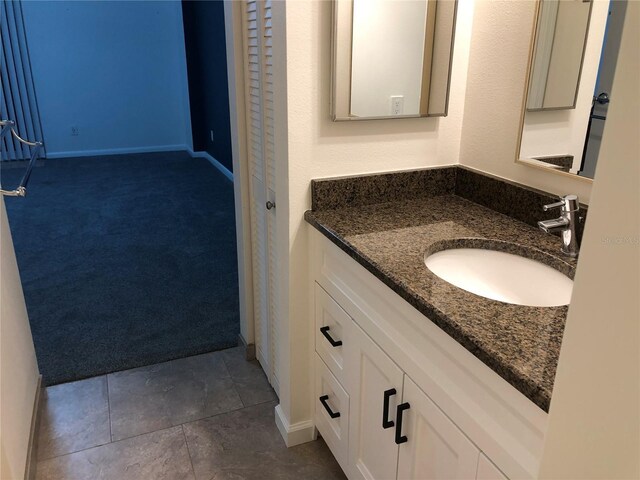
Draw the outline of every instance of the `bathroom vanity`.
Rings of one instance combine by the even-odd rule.
[[[535,228],[533,222],[546,217],[540,206],[555,199],[541,192],[498,180],[462,167],[449,167],[409,172],[315,181],[313,185],[313,209],[304,216],[310,225],[311,291],[315,338],[315,389],[314,394],[316,427],[350,479],[460,478],[469,479],[536,478],[541,456],[549,406],[568,306],[536,307],[500,302],[465,291],[438,277],[425,266],[424,257],[435,250],[472,246],[523,255],[548,265],[572,279],[576,261],[560,254],[560,240]]]

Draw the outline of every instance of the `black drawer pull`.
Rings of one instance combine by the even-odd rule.
[[[325,326],[320,328],[320,331],[333,347],[337,347],[342,345],[344,343],[340,340],[335,340],[331,337],[329,333],[330,328],[329,326]]]
[[[329,397],[328,395],[324,395],[318,398],[331,418],[336,418],[340,417],[340,412],[333,412],[327,402],[327,401]]]
[[[383,430],[394,426],[394,421],[389,419],[389,409],[390,397],[397,394],[395,387],[385,391],[384,392],[383,409],[383,413],[382,424]]]
[[[395,443],[399,445],[408,441],[407,436],[402,435],[403,412],[411,407],[409,403],[403,403],[397,406],[397,422],[395,434]]]

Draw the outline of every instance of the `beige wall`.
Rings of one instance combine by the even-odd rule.
[[[638,50],[640,43],[640,2],[628,2],[619,60],[614,80],[614,90],[625,102],[611,103],[608,113],[587,224],[562,346],[552,401],[540,477],[547,479],[640,479],[640,304],[638,297],[640,289],[640,103],[638,93],[640,65]]]
[[[543,171],[524,165],[515,163],[528,62],[528,55],[537,3],[533,0],[507,1],[478,0],[475,7],[471,47],[469,56],[468,77],[459,163],[508,179],[557,194],[576,193],[584,203],[588,203],[592,184],[582,179],[567,177]]]
[[[4,199],[0,195],[0,463],[0,478],[8,480],[20,480],[24,478],[33,409],[39,375],[27,314],[4,203]]]
[[[286,78],[286,92],[276,92],[276,106],[285,105],[286,119],[276,119],[276,135],[285,136],[283,145],[277,145],[278,169],[278,213],[279,232],[286,241],[279,241],[280,277],[288,288],[283,288],[280,302],[282,329],[289,337],[279,342],[280,376],[282,408],[293,424],[311,417],[311,379],[308,374],[310,367],[311,336],[309,319],[307,226],[302,216],[310,206],[310,181],[314,178],[420,168],[458,163],[466,83],[466,72],[473,4],[470,0],[460,0],[452,79],[449,116],[445,118],[402,119],[355,122],[334,122],[330,121],[331,45],[331,1],[299,1],[286,3],[286,65],[276,65],[276,76],[280,67],[286,71],[276,80],[280,88]]]

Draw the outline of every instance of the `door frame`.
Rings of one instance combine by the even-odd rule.
[[[224,0],[225,31],[231,137],[235,211],[237,248],[239,295],[240,329],[239,341],[246,347],[247,360],[255,358],[255,329],[253,293],[253,272],[251,242],[250,196],[250,178],[247,149],[244,68],[243,62],[244,54],[243,49],[242,2],[231,0]]]

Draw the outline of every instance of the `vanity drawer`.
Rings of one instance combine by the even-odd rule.
[[[315,282],[315,350],[329,368],[341,385],[345,385],[344,360],[344,353],[350,342],[349,334],[352,322],[351,318],[338,304],[319,284]]]
[[[346,471],[347,466],[348,438],[349,426],[349,396],[334,376],[329,370],[321,358],[316,353],[315,357],[315,389],[314,393],[315,407],[315,425],[340,465]]]

